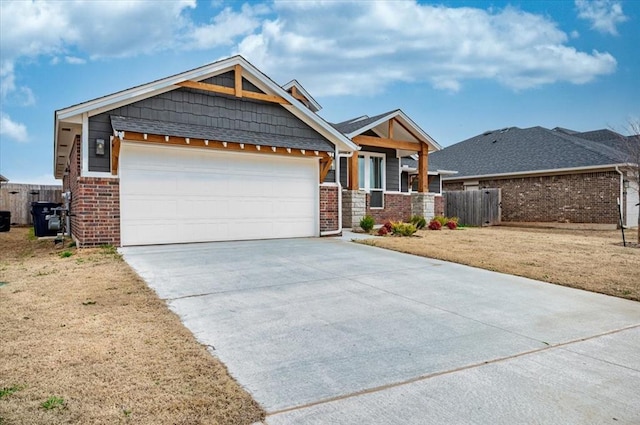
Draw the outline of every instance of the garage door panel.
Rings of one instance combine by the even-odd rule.
[[[125,142],[121,148],[120,167],[121,195],[121,236],[123,245],[132,245],[313,236],[318,236],[318,159],[235,153],[219,151],[134,144]]]

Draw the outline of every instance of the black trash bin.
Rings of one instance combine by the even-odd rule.
[[[49,230],[47,216],[55,213],[51,210],[62,205],[58,203],[39,201],[31,203],[31,212],[33,219],[34,231],[35,237],[52,236],[56,236],[59,230]]]
[[[9,211],[0,211],[0,232],[7,232],[10,230],[11,216],[11,212]]]

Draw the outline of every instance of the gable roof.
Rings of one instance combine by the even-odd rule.
[[[483,133],[429,155],[429,166],[438,169],[458,170],[458,174],[453,178],[493,176],[579,168],[612,167],[625,162],[625,156],[623,152],[611,145],[581,138],[577,135],[569,135],[564,132],[551,130],[539,126],[524,129],[513,127]]]
[[[314,112],[306,107],[285,90],[241,56],[237,55],[232,57],[214,62],[210,64],[131,88],[54,111],[54,175],[61,179],[72,143],[65,143],[64,149],[60,149],[59,139],[65,136],[62,130],[67,130],[71,127],[75,128],[75,134],[82,123],[83,114],[95,115],[179,88],[176,84],[189,80],[198,82],[231,70],[237,65],[241,66],[243,70],[242,76],[265,93],[280,96],[291,104],[282,106],[332,143],[340,150],[347,151],[357,151],[359,147],[343,134],[334,128]]]
[[[0,174],[0,182],[8,182],[9,180],[7,178]]]
[[[298,92],[303,96],[304,96],[309,103],[309,107],[313,112],[317,112],[322,109],[321,105],[314,99],[298,81],[295,78],[281,87],[285,90],[288,91],[294,87],[295,87]]]
[[[422,142],[430,146],[432,151],[443,149],[437,142],[416,124],[400,109],[394,110],[370,117],[366,115],[358,117],[332,125],[336,129],[344,134],[351,139],[366,132],[375,128],[375,127],[392,119],[396,120]]]

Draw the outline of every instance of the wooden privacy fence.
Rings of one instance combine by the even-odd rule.
[[[458,217],[460,224],[472,226],[487,226],[499,224],[501,220],[501,189],[497,188],[488,189],[461,191],[444,191],[443,194],[445,205],[445,215],[448,217]]]
[[[30,211],[31,207],[31,202],[38,201],[61,203],[61,199],[62,187],[57,185],[40,185],[30,184],[2,183],[0,186],[0,211],[11,211],[11,223],[19,225],[28,225],[33,223]]]

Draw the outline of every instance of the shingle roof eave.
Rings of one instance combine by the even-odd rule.
[[[228,129],[195,125],[125,117],[119,116],[110,116],[114,131],[124,131],[126,136],[126,131],[141,133],[217,141],[242,143],[263,146],[315,150],[325,152],[333,152],[335,147],[322,138],[308,138],[256,132],[244,130]]]

